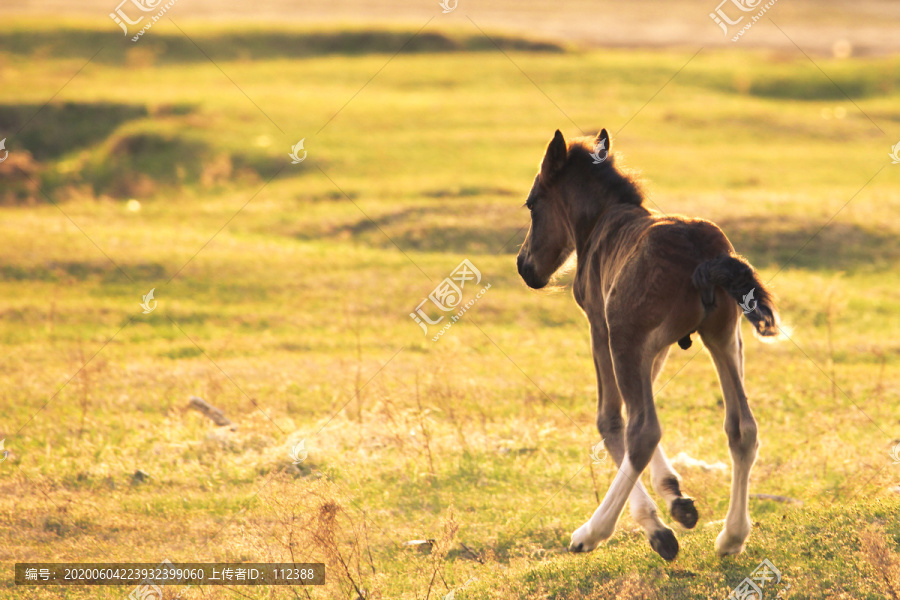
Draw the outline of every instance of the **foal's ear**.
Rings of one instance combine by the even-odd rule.
[[[563,135],[559,130],[556,130],[554,137],[549,144],[544,158],[542,162],[540,173],[541,180],[545,183],[549,184],[553,179],[562,169],[565,164],[567,156],[567,145]]]
[[[605,148],[611,154],[611,141],[607,131],[604,127],[598,134],[595,140],[595,145],[601,148]]]

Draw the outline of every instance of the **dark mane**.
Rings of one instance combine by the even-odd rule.
[[[617,169],[615,163],[615,155],[611,153],[605,161],[599,164],[594,164],[594,160],[591,154],[593,148],[588,148],[591,138],[587,138],[588,142],[575,141],[570,145],[568,155],[568,163],[580,171],[587,174],[602,187],[604,192],[619,202],[639,206],[643,204],[644,194],[639,183],[631,176]]]

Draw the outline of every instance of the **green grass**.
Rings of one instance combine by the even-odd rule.
[[[900,58],[817,61],[857,102],[848,102],[807,59],[747,51],[703,51],[663,88],[692,52],[560,49],[506,37],[508,58],[471,33],[427,28],[425,42],[391,58],[412,31],[226,29],[179,23],[216,64],[165,22],[125,50],[117,38],[85,67],[93,40],[109,35],[72,24],[59,28],[18,20],[1,36],[0,124],[11,158],[0,166],[0,359],[0,433],[11,456],[0,465],[0,533],[6,573],[15,561],[163,561],[324,560],[330,583],[311,597],[350,598],[351,578],[375,598],[440,597],[474,577],[456,598],[723,598],[765,557],[770,558],[792,586],[782,598],[880,598],[899,593],[900,497],[889,450],[900,441],[898,358],[900,169],[886,155],[900,135]],[[694,531],[678,533],[683,553],[669,566],[653,553],[626,512],[614,537],[587,557],[564,554],[569,534],[588,517],[615,474],[610,464],[590,465],[596,392],[586,324],[568,293],[532,293],[517,277],[513,258],[529,218],[521,206],[554,128],[575,135],[608,127],[624,163],[642,170],[651,207],[717,220],[775,290],[794,341],[762,346],[746,331],[747,386],[763,440],[750,491],[794,497],[804,506],[752,500],[753,531],[744,556],[719,560],[712,542],[727,508],[729,474],[682,468],[685,491],[695,497],[702,519]],[[716,375],[699,345],[672,353],[657,398],[667,452],[729,463]],[[437,344],[424,337],[408,314],[464,257],[473,261],[492,288]],[[130,588],[78,588],[22,592],[6,578],[0,584],[9,597],[121,598]],[[207,588],[186,597],[295,597],[288,589]],[[221,408],[238,428],[220,430],[186,405],[194,394]],[[437,538],[430,556],[406,548],[402,541]],[[294,468],[288,450],[304,438],[310,458]],[[309,156],[290,166],[287,152],[302,137]],[[154,287],[157,310],[143,315],[138,302]],[[131,478],[137,468],[151,475],[143,484]],[[332,504],[342,507],[333,522],[324,517]]]

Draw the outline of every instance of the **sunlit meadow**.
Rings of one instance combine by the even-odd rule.
[[[816,58],[746,49],[682,50],[590,50],[514,37],[430,26],[393,58],[415,29],[213,27],[188,21],[155,29],[137,44],[123,45],[112,31],[19,19],[0,32],[0,127],[10,157],[0,165],[0,434],[8,454],[0,466],[1,595],[12,598],[125,598],[131,587],[16,588],[12,563],[32,561],[325,561],[329,580],[324,587],[202,587],[183,591],[183,598],[543,598],[724,598],[766,557],[782,571],[782,598],[900,598],[900,467],[889,454],[899,444],[900,170],[888,154],[900,138],[900,58]],[[669,456],[682,455],[683,488],[697,503],[701,522],[691,531],[678,530],[682,554],[669,565],[652,552],[626,511],[613,538],[589,555],[567,555],[568,535],[590,515],[616,473],[610,458],[594,462],[596,387],[586,325],[562,279],[556,292],[529,291],[516,274],[514,256],[529,221],[523,202],[546,144],[557,127],[571,137],[608,128],[620,161],[640,173],[652,209],[714,219],[775,291],[792,339],[765,346],[745,331],[747,389],[763,440],[750,492],[782,497],[750,501],[755,527],[743,556],[718,559],[712,544],[727,508],[730,464],[716,374],[700,344],[672,351],[655,396]],[[409,315],[465,258],[477,266],[490,290],[435,343]],[[220,427],[188,405],[194,395],[221,409],[233,425]],[[303,138],[307,157],[293,165],[288,152]],[[308,455],[297,465],[289,453],[302,440]],[[140,304],[152,288],[156,307],[146,314]],[[729,466],[704,470],[687,458]]]

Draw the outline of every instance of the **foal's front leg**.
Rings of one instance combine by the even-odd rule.
[[[668,460],[661,445],[658,445],[650,463],[651,481],[654,489],[663,499],[669,508],[672,517],[684,527],[690,529],[697,525],[699,516],[692,498],[683,495],[680,488],[680,478]]]

